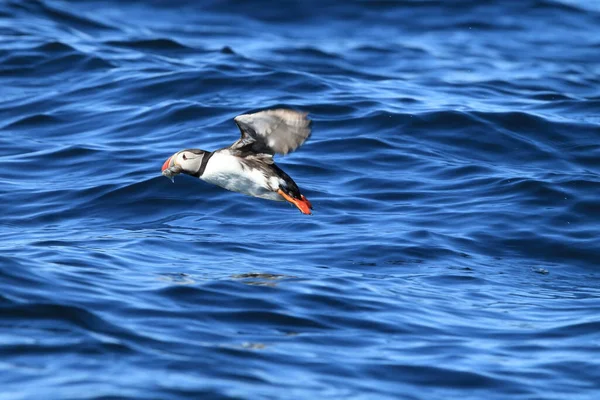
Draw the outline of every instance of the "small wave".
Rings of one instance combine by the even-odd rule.
[[[114,40],[105,42],[106,45],[118,47],[123,47],[136,50],[151,51],[170,51],[191,50],[191,48],[182,44],[175,40],[162,38],[156,38],[152,39],[128,40],[122,40],[118,41]]]
[[[401,364],[366,364],[362,367],[363,373],[373,377],[377,376],[377,379],[395,381],[395,377],[402,375],[406,381],[432,387],[450,387],[464,390],[464,388],[474,389],[481,388],[494,388],[499,392],[510,393],[510,387],[518,383],[507,380],[501,380],[486,374],[446,367],[435,367],[427,365]]]
[[[0,70],[0,75],[11,76],[17,74],[21,76],[47,76],[56,77],[60,75],[67,75],[75,71],[92,71],[100,69],[106,69],[115,68],[112,63],[99,57],[76,53],[58,53],[51,58],[48,54],[31,56],[15,56],[3,61]]]
[[[84,31],[93,32],[100,30],[112,30],[113,28],[105,23],[91,17],[80,14],[76,14],[56,4],[50,5],[47,1],[41,0],[31,0],[33,1],[11,3],[11,6],[16,9],[20,9],[25,11],[30,14],[29,19],[33,16],[48,20],[54,21],[60,23],[64,27],[69,27]]]
[[[341,57],[335,53],[327,52],[318,48],[314,47],[302,47],[300,48],[284,48],[276,49],[275,53],[280,54],[286,56],[307,58],[307,57],[311,58],[314,57],[320,59],[340,59]]]
[[[72,47],[64,43],[57,41],[51,41],[38,46],[34,48],[34,50],[47,53],[57,53],[72,52],[76,52],[75,48]]]
[[[124,330],[104,320],[88,310],[74,306],[54,304],[23,304],[18,306],[3,310],[4,317],[13,319],[46,320],[53,321],[60,324],[72,325],[97,332],[112,333],[119,335],[125,334]]]
[[[28,116],[16,121],[8,124],[3,128],[29,128],[38,126],[42,126],[55,125],[59,124],[63,121],[58,117],[46,114],[37,114],[35,115]]]

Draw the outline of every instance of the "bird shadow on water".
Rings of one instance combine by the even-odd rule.
[[[246,285],[275,287],[280,282],[284,280],[294,279],[298,279],[297,276],[254,272],[249,272],[247,273],[240,273],[227,275],[223,275],[220,277],[214,275],[206,276],[202,276],[198,274],[178,273],[168,273],[160,274],[158,278],[159,280],[177,285],[191,285],[202,284],[202,282],[218,280],[229,280],[241,283]]]

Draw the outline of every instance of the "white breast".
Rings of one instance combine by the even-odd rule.
[[[224,152],[215,152],[207,163],[206,168],[201,178],[205,181],[219,186],[231,191],[243,193],[251,196],[280,201],[285,200],[278,194],[268,187],[279,188],[279,178],[275,176],[268,178],[259,170],[250,168],[244,169],[240,163],[237,157],[231,155]]]

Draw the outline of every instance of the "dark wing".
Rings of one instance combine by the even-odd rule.
[[[246,114],[235,117],[234,120],[241,132],[241,138],[230,147],[233,149],[250,151],[255,153],[274,154],[280,154],[284,155],[296,149],[303,144],[310,135],[311,131],[311,121],[307,117],[307,113],[303,113],[286,109],[277,109],[258,112],[253,114]]]

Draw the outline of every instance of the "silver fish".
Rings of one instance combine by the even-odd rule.
[[[162,173],[162,175],[168,178],[174,183],[174,177],[182,172],[182,167],[176,165],[164,170]]]

